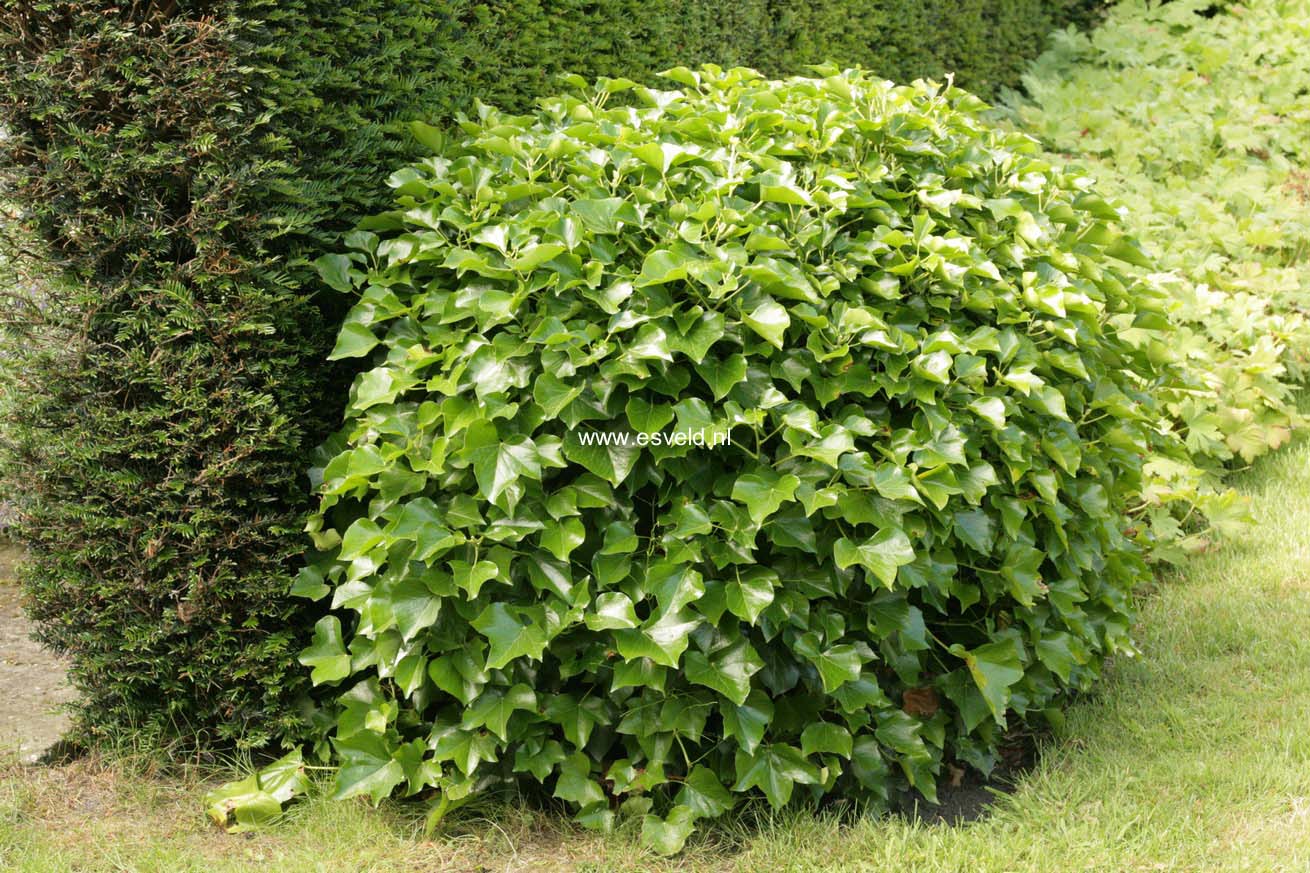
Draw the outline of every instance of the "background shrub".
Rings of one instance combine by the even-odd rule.
[[[977,99],[955,88],[897,87],[860,73],[771,82],[750,71],[676,70],[676,92],[605,80],[516,117],[483,107],[457,145],[393,174],[394,206],[346,237],[351,250],[318,262],[329,285],[359,292],[333,356],[368,360],[351,388],[346,423],[315,472],[322,501],[309,526],[323,555],[300,577],[296,592],[332,604],[301,661],[341,692],[330,746],[340,761],[337,796],[435,793],[434,816],[498,780],[540,783],[592,827],[639,815],[648,846],[676,852],[698,819],[718,815],[755,790],[773,805],[833,793],[884,805],[898,786],[935,796],[935,776],[946,759],[990,771],[1004,730],[1092,682],[1105,655],[1129,650],[1129,592],[1147,569],[1126,529],[1128,507],[1140,502],[1142,459],[1160,447],[1151,393],[1163,379],[1162,294],[1125,276],[1114,260],[1142,261],[1086,178],[1045,161],[1035,141],[981,124]],[[728,446],[640,446],[635,433],[731,435]],[[220,820],[232,806],[277,806],[255,782],[213,798]]]
[[[515,108],[556,87],[552,74],[567,69],[642,78],[678,62],[752,63],[774,72],[827,58],[864,63],[897,77],[954,69],[976,88],[1016,80],[1019,59],[1075,9],[1063,0],[969,3],[812,3],[607,0],[597,3],[206,0],[124,3],[55,1],[0,9],[0,155],[4,200],[51,260],[46,295],[7,324],[5,482],[32,558],[24,582],[44,641],[72,655],[86,729],[132,726],[188,736],[204,730],[252,744],[296,731],[302,682],[292,660],[313,617],[283,596],[302,547],[298,533],[307,504],[300,478],[307,454],[340,413],[334,374],[320,364],[332,341],[322,326],[339,318],[305,264],[304,252],[319,249],[362,215],[382,208],[377,174],[411,155],[411,141],[388,133],[395,120],[422,116],[439,125],[477,96]]]
[[[1289,441],[1292,426],[1302,423],[1293,400],[1294,387],[1310,374],[1310,280],[1303,266],[1310,244],[1309,193],[1301,167],[1310,162],[1310,120],[1300,88],[1310,63],[1301,48],[1303,34],[1290,30],[1282,9],[1223,6],[1186,0],[1150,8],[1127,7],[1117,10],[1094,39],[1073,31],[1062,33],[1025,78],[1028,98],[1014,102],[1018,119],[1052,148],[1093,167],[1105,190],[1132,207],[1124,217],[1147,248],[1174,300],[1179,341],[1196,388],[1169,404],[1193,452],[1199,457],[1246,462]],[[1134,135],[1136,118],[1153,119],[1146,136]],[[1141,34],[1167,30],[1169,40],[1147,41]]]

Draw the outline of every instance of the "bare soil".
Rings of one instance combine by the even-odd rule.
[[[75,693],[66,681],[64,661],[31,639],[31,625],[21,609],[20,591],[14,581],[14,567],[20,556],[19,549],[0,543],[0,751],[16,751],[22,760],[34,760],[61,738],[70,723],[61,708],[73,699]]]

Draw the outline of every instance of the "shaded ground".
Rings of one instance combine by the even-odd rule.
[[[72,699],[73,691],[66,682],[63,662],[30,638],[31,627],[20,607],[19,591],[13,581],[13,568],[19,556],[17,549],[4,544],[0,549],[0,750],[17,752],[21,759],[33,759],[59,739],[68,726],[68,719],[58,708]]]

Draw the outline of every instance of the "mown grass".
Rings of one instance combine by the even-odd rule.
[[[199,805],[206,771],[195,769],[160,776],[137,756],[75,762],[61,767],[0,769],[0,869],[25,873],[64,871],[331,871],[575,869],[1047,871],[1310,871],[1310,585],[1310,441],[1303,439],[1235,480],[1252,497],[1258,523],[1226,546],[1192,560],[1182,573],[1145,592],[1138,635],[1143,656],[1115,664],[1097,695],[1071,708],[1066,728],[1013,793],[1000,799],[989,819],[966,826],[927,825],[898,819],[854,822],[803,810],[775,816],[758,809],[704,834],[680,858],[665,862],[642,853],[632,833],[602,837],[576,830],[560,819],[514,806],[489,806],[459,815],[447,833],[424,842],[414,813],[398,805],[375,812],[361,804],[312,799],[293,807],[283,823],[258,834],[230,836],[209,826]]]

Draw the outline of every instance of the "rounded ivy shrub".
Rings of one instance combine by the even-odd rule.
[[[1115,266],[1142,258],[1081,174],[1046,162],[1031,139],[986,125],[978,99],[948,85],[897,86],[857,71],[770,82],[750,70],[671,70],[675,91],[604,79],[514,117],[483,106],[451,143],[418,125],[435,155],[394,174],[395,208],[349,236],[350,251],[317,262],[328,284],[358,294],[333,356],[367,360],[352,387],[345,426],[314,471],[322,507],[309,523],[319,556],[298,581],[297,593],[331,604],[302,660],[336,700],[330,737],[341,796],[424,795],[438,816],[489,785],[538,783],[590,826],[609,827],[631,817],[652,849],[676,852],[696,824],[758,794],[774,806],[833,795],[877,806],[910,787],[933,799],[937,773],[950,761],[989,771],[1008,729],[1093,682],[1106,655],[1129,650],[1130,590],[1147,572],[1125,517],[1157,435],[1151,392],[1164,373],[1162,298]]]

